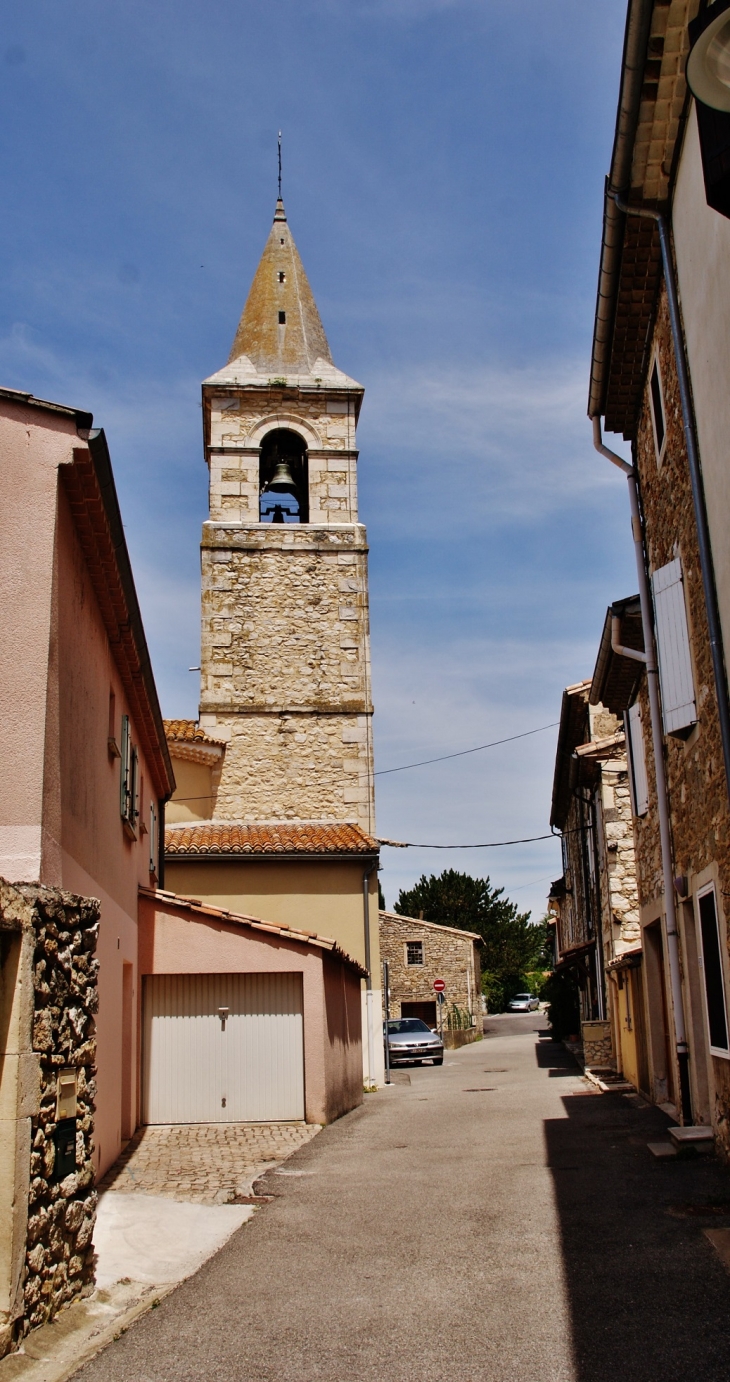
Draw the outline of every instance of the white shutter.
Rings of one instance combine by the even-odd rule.
[[[633,814],[640,817],[648,812],[648,785],[643,730],[640,707],[637,701],[624,713],[624,721],[629,769],[629,777]]]
[[[697,720],[687,620],[680,559],[676,559],[653,573],[652,580],[656,625],[656,632],[662,702],[662,715],[665,733],[672,734],[693,725]]]

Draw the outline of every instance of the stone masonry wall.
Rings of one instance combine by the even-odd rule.
[[[19,1045],[35,1068],[37,1084],[29,1100],[27,1086],[15,1112],[19,1131],[30,1121],[26,1151],[22,1136],[17,1137],[16,1196],[24,1184],[27,1201],[17,1219],[15,1252],[22,1291],[5,1326],[5,1350],[31,1327],[51,1320],[74,1298],[92,1291],[94,1278],[93,1231],[97,1201],[92,1161],[95,1098],[96,1052],[95,1019],[98,1003],[96,947],[99,921],[99,902],[40,886],[7,884],[0,880],[0,930],[10,957],[14,935],[21,938],[17,983],[20,997]],[[76,1115],[75,1167],[61,1178],[57,1174],[54,1135],[59,1119]]]
[[[650,567],[652,571],[677,557],[681,557],[693,664],[698,723],[686,739],[668,737],[665,741],[665,762],[670,795],[670,817],[673,852],[673,875],[687,875],[689,879],[712,865],[717,868],[717,898],[721,911],[730,892],[730,822],[718,717],[680,402],[665,292],[662,288],[653,342],[658,346],[666,412],[667,440],[661,468],[656,459],[647,385],[635,443]],[[644,681],[640,692],[649,788],[649,811],[635,822],[639,900],[642,907],[663,896],[663,888],[648,698]],[[730,1158],[730,1086],[726,1061],[711,1057],[715,1076],[715,1108],[712,1117],[725,1155]]]
[[[212,395],[210,402],[210,516],[213,521],[250,523],[259,521],[259,449],[262,432],[278,427],[304,431],[308,446],[310,524],[358,523],[356,455],[355,445],[355,407],[354,398],[309,391],[303,396],[296,390],[259,388]]]
[[[367,574],[367,552],[363,528],[314,529],[309,525],[263,525],[254,530],[205,524],[202,557],[201,726],[227,743],[213,814],[221,819],[353,819],[370,832],[374,827]]]
[[[435,1001],[433,983],[436,978],[444,979],[446,986],[445,993],[444,1026],[450,1009],[456,1007],[477,1017],[480,1011],[479,948],[468,934],[460,935],[455,930],[390,913],[380,912],[380,942],[381,960],[389,961],[390,1010],[393,1017],[400,1016],[400,1002]],[[415,940],[424,942],[424,965],[406,965],[406,942]]]

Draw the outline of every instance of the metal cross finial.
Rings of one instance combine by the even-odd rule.
[[[281,201],[282,177],[282,133],[279,129],[278,136],[278,197]]]

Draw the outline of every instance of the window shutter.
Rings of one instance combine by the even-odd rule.
[[[135,744],[131,751],[131,767],[130,782],[129,805],[129,822],[135,830],[139,816],[139,763],[138,750]]]
[[[156,876],[158,867],[157,856],[157,811],[154,801],[150,801],[150,808],[149,833],[149,869],[150,873]]]
[[[727,1054],[729,1050],[725,987],[715,895],[711,889],[698,898],[707,1016],[711,1050]]]
[[[653,573],[652,580],[664,730],[666,734],[676,733],[693,725],[697,720],[687,620],[680,559],[676,559]]]
[[[624,714],[624,721],[629,771],[629,777],[633,814],[640,817],[648,812],[648,785],[643,730],[640,706],[636,701]]]
[[[120,791],[120,814],[124,820],[129,820],[130,804],[130,747],[129,718],[126,714],[121,717]]]

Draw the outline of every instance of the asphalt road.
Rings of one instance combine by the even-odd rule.
[[[725,1382],[730,1376],[730,1280],[701,1230],[730,1224],[730,1174],[713,1160],[656,1162],[645,1147],[667,1127],[663,1114],[617,1094],[592,1094],[567,1053],[549,1039],[540,1014],[487,1019],[486,1040],[446,1056],[443,1068],[423,1067],[398,1074],[395,1084],[325,1131],[259,1185],[275,1197],[210,1262],[78,1374],[77,1382],[368,1382],[623,1382]]]

